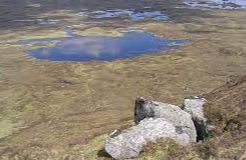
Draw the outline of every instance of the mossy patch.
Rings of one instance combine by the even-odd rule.
[[[95,27],[93,27],[82,31],[76,30],[75,29],[75,34],[83,36],[122,36],[122,33],[113,28],[96,27]]]
[[[66,32],[65,31],[57,30],[45,30],[47,31],[42,31],[36,32],[38,31],[34,31],[31,33],[26,32],[8,33],[2,34],[0,37],[0,44],[13,44],[19,42],[17,41],[34,40],[38,40],[50,38],[63,38],[68,36]]]
[[[159,141],[155,143],[151,143],[146,146],[143,151],[140,155],[139,160],[168,160],[177,159],[192,160],[199,159],[195,152],[192,148],[191,146],[181,146],[172,140],[168,139],[164,139],[162,140],[157,140]]]
[[[71,67],[72,69],[71,70],[77,75],[85,75],[86,74],[86,70],[88,69],[86,65],[81,63],[79,64],[72,64]]]
[[[0,118],[0,138],[2,138],[9,135],[13,132],[15,125],[11,120],[3,119],[1,120]]]
[[[105,145],[105,141],[108,135],[104,134],[106,135],[102,135],[95,138],[91,140],[88,144],[89,145],[85,145],[82,150],[83,154],[85,159],[92,160],[97,160],[101,158],[97,156],[99,155],[97,154],[99,154],[101,150],[103,150]],[[102,157],[101,159],[105,159],[105,156],[104,158]],[[107,158],[110,159],[112,158]]]
[[[187,38],[188,36],[184,31],[183,33],[184,27],[184,26],[179,24],[179,25],[171,23],[143,23],[145,24],[140,24],[134,25],[134,27],[139,28],[140,28],[145,31],[149,32],[153,32],[156,36],[163,36],[169,38]]]
[[[106,68],[107,68],[113,71],[119,71],[125,67],[126,67],[126,64],[122,62],[110,62],[106,64]]]
[[[47,33],[43,32],[45,33],[40,32],[42,33],[34,33],[30,35],[23,35],[19,37],[18,38],[18,39],[23,40],[38,39],[53,38],[60,38],[67,37],[67,36],[66,32],[57,30],[55,31],[50,31],[50,32],[48,31]]]

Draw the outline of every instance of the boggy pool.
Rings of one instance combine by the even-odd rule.
[[[143,32],[131,31],[133,32],[127,32],[122,35],[117,37],[103,36],[74,36],[66,38],[60,39],[54,46],[47,48],[40,48],[28,51],[28,55],[29,55],[38,59],[42,59],[54,61],[84,61],[101,60],[105,61],[118,59],[127,58],[138,56],[144,54],[153,54],[157,52],[164,51],[172,49],[176,49],[189,40],[185,39],[173,39],[158,37],[151,33]]]

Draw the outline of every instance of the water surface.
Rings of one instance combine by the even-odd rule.
[[[190,0],[192,1],[188,1],[184,2],[185,4],[190,6],[193,7],[203,7],[207,8],[222,9],[246,9],[246,0]]]
[[[151,20],[160,21],[167,20],[168,18],[166,14],[162,11],[156,10],[140,10],[140,11],[129,9],[116,9],[112,10],[109,10],[95,11],[91,13],[91,16],[94,18],[99,18],[97,19],[106,18],[123,18],[121,17],[127,18],[134,21],[147,20]]]
[[[187,39],[170,39],[166,38],[158,37],[150,33],[142,32],[129,32],[120,37],[88,36],[77,36],[65,38],[61,39],[55,46],[48,48],[41,48],[32,50],[28,52],[28,55],[40,59],[44,59],[54,61],[80,61],[103,60],[111,60],[124,58],[128,58],[138,56],[144,54],[152,54],[161,51],[169,50],[178,48],[183,43],[187,42]]]

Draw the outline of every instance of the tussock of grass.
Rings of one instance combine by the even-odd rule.
[[[7,135],[11,134],[15,126],[16,125],[9,120],[1,120],[0,118],[0,138],[7,136]]]
[[[102,135],[100,136],[99,136],[91,140],[83,149],[83,154],[85,159],[88,160],[100,160],[98,159],[102,160],[107,159],[109,160],[113,158],[111,158],[100,156],[100,153],[103,152],[104,147],[105,145],[105,141],[108,135]]]
[[[117,29],[110,28],[96,27],[92,27],[94,28],[90,28],[82,31],[77,30],[76,29],[75,34],[83,36],[122,36],[122,33],[116,30]]]

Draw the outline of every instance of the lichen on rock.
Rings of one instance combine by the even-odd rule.
[[[146,100],[141,97],[136,99],[135,103],[134,118],[136,125],[130,128],[121,131],[119,130],[112,132],[106,141],[105,151],[109,154],[114,158],[118,160],[124,159],[135,158],[139,155],[143,148],[149,143],[154,143],[160,139],[172,139],[177,143],[181,145],[186,145],[192,142],[196,142],[197,137],[197,133],[195,125],[193,122],[192,115],[179,107],[174,105],[160,102]]]
[[[203,140],[208,137],[208,130],[207,121],[204,115],[203,109],[203,105],[206,103],[206,99],[195,96],[189,98],[185,98],[183,106],[184,111],[185,111],[191,114],[192,118],[193,121],[196,128],[197,136],[197,141]]]
[[[164,118],[147,118],[143,120],[139,123],[139,124],[128,129],[122,131],[121,133],[117,132],[113,132],[109,138],[107,139],[105,148],[106,152],[110,154],[113,158],[121,160],[122,159],[136,158],[142,150],[145,145],[150,142],[155,142],[159,139],[166,138],[172,139],[177,142],[177,143],[182,145],[186,145],[190,142],[190,138],[187,134],[183,132],[184,133],[177,132],[175,126],[170,122]]]

